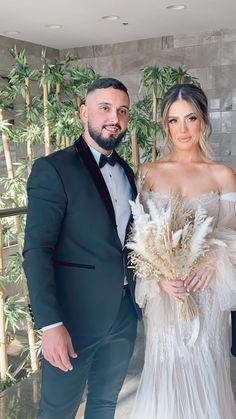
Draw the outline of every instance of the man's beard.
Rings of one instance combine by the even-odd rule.
[[[112,150],[116,148],[120,143],[125,135],[127,131],[128,130],[121,131],[119,135],[115,137],[112,133],[110,136],[106,138],[102,136],[101,132],[99,132],[95,129],[88,123],[88,131],[91,137],[99,146],[105,150]],[[112,126],[116,127],[121,128],[119,124],[115,124]],[[102,127],[103,128],[106,126]]]

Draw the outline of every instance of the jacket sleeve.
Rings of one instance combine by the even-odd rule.
[[[232,330],[232,345],[231,349],[232,355],[236,357],[236,311],[232,311],[234,312],[231,312],[231,316]]]
[[[34,315],[36,328],[40,328],[47,325],[59,322],[62,320],[60,312],[60,308],[57,300],[56,287],[53,257],[62,225],[66,210],[67,202],[67,198],[61,178],[55,168],[47,158],[40,158],[35,163],[28,181],[27,187],[28,199],[28,208],[25,235],[25,241],[23,253],[24,260],[23,267],[27,278],[31,303]]]

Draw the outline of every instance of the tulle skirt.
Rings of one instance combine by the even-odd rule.
[[[169,295],[156,295],[147,302],[144,314],[145,320],[146,338],[145,361],[143,370],[132,413],[130,419],[236,419],[236,407],[230,377],[230,333],[229,312],[221,312],[214,298],[214,292],[209,290],[198,292],[194,297],[199,307],[199,321],[187,323],[178,318],[176,310],[176,302],[170,299]]]

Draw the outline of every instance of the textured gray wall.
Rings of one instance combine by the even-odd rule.
[[[80,48],[74,48],[69,51],[80,57],[79,63],[92,65],[95,70],[104,76],[115,76],[126,84],[133,100],[137,100],[141,70],[146,66],[151,66],[155,65],[162,66],[168,65],[176,67],[185,64],[192,75],[198,78],[209,99],[211,118],[213,126],[212,143],[217,160],[228,163],[236,169],[236,28],[235,31],[229,30],[221,30],[214,32],[177,36],[172,36],[114,44],[102,45]],[[65,54],[67,50],[60,50],[61,57]]]
[[[220,30],[216,32],[176,36],[172,36],[114,44],[101,45],[70,49],[69,51],[80,58],[77,63],[90,65],[103,76],[115,76],[124,82],[128,87],[132,100],[136,101],[138,97],[139,83],[141,76],[141,71],[144,67],[156,65],[161,66],[170,65],[174,67],[185,64],[191,73],[198,78],[209,99],[210,110],[213,127],[212,142],[217,160],[228,163],[236,169],[236,29],[234,30]],[[0,36],[0,75],[6,75],[13,63],[8,49],[16,45],[19,50],[25,49],[30,64],[34,67],[40,66],[41,46]],[[59,56],[63,57],[68,50],[58,50],[47,47],[47,56],[52,59]]]
[[[25,50],[27,57],[28,61],[33,68],[36,68],[40,66],[40,61],[42,49],[45,47],[28,42],[21,41],[6,37],[0,35],[0,76],[2,75],[4,76],[8,74],[14,62],[14,61],[9,52],[10,49],[16,46],[19,51]],[[47,47],[47,57],[50,59],[59,58],[59,51],[56,49]]]
[[[33,43],[16,40],[15,39],[2,36],[0,36],[0,77],[8,75],[14,63],[14,60],[10,54],[9,50],[15,46],[16,46],[18,51],[25,51],[28,62],[33,69],[41,67],[41,57],[43,46],[34,44]],[[59,51],[56,49],[46,47],[46,51],[47,57],[52,60],[59,57]],[[18,144],[16,148],[17,154],[17,158],[25,157],[26,153],[26,144]],[[37,83],[32,82],[30,88],[32,95],[37,95],[39,91]],[[22,101],[20,97],[14,102],[14,107],[16,111],[22,108]],[[16,122],[18,117],[15,117]]]

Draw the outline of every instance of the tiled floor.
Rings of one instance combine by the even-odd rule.
[[[34,376],[17,384],[0,395],[0,419],[36,419],[40,384],[40,374],[35,374]],[[137,342],[135,349],[134,355],[131,361],[128,374],[121,392],[117,409],[115,419],[128,419],[132,405],[134,396],[138,383],[143,360],[143,338],[142,327],[140,326]],[[232,377],[235,395],[236,395],[236,358],[232,358]],[[76,417],[76,419],[82,419],[83,417],[84,404],[82,404]]]

